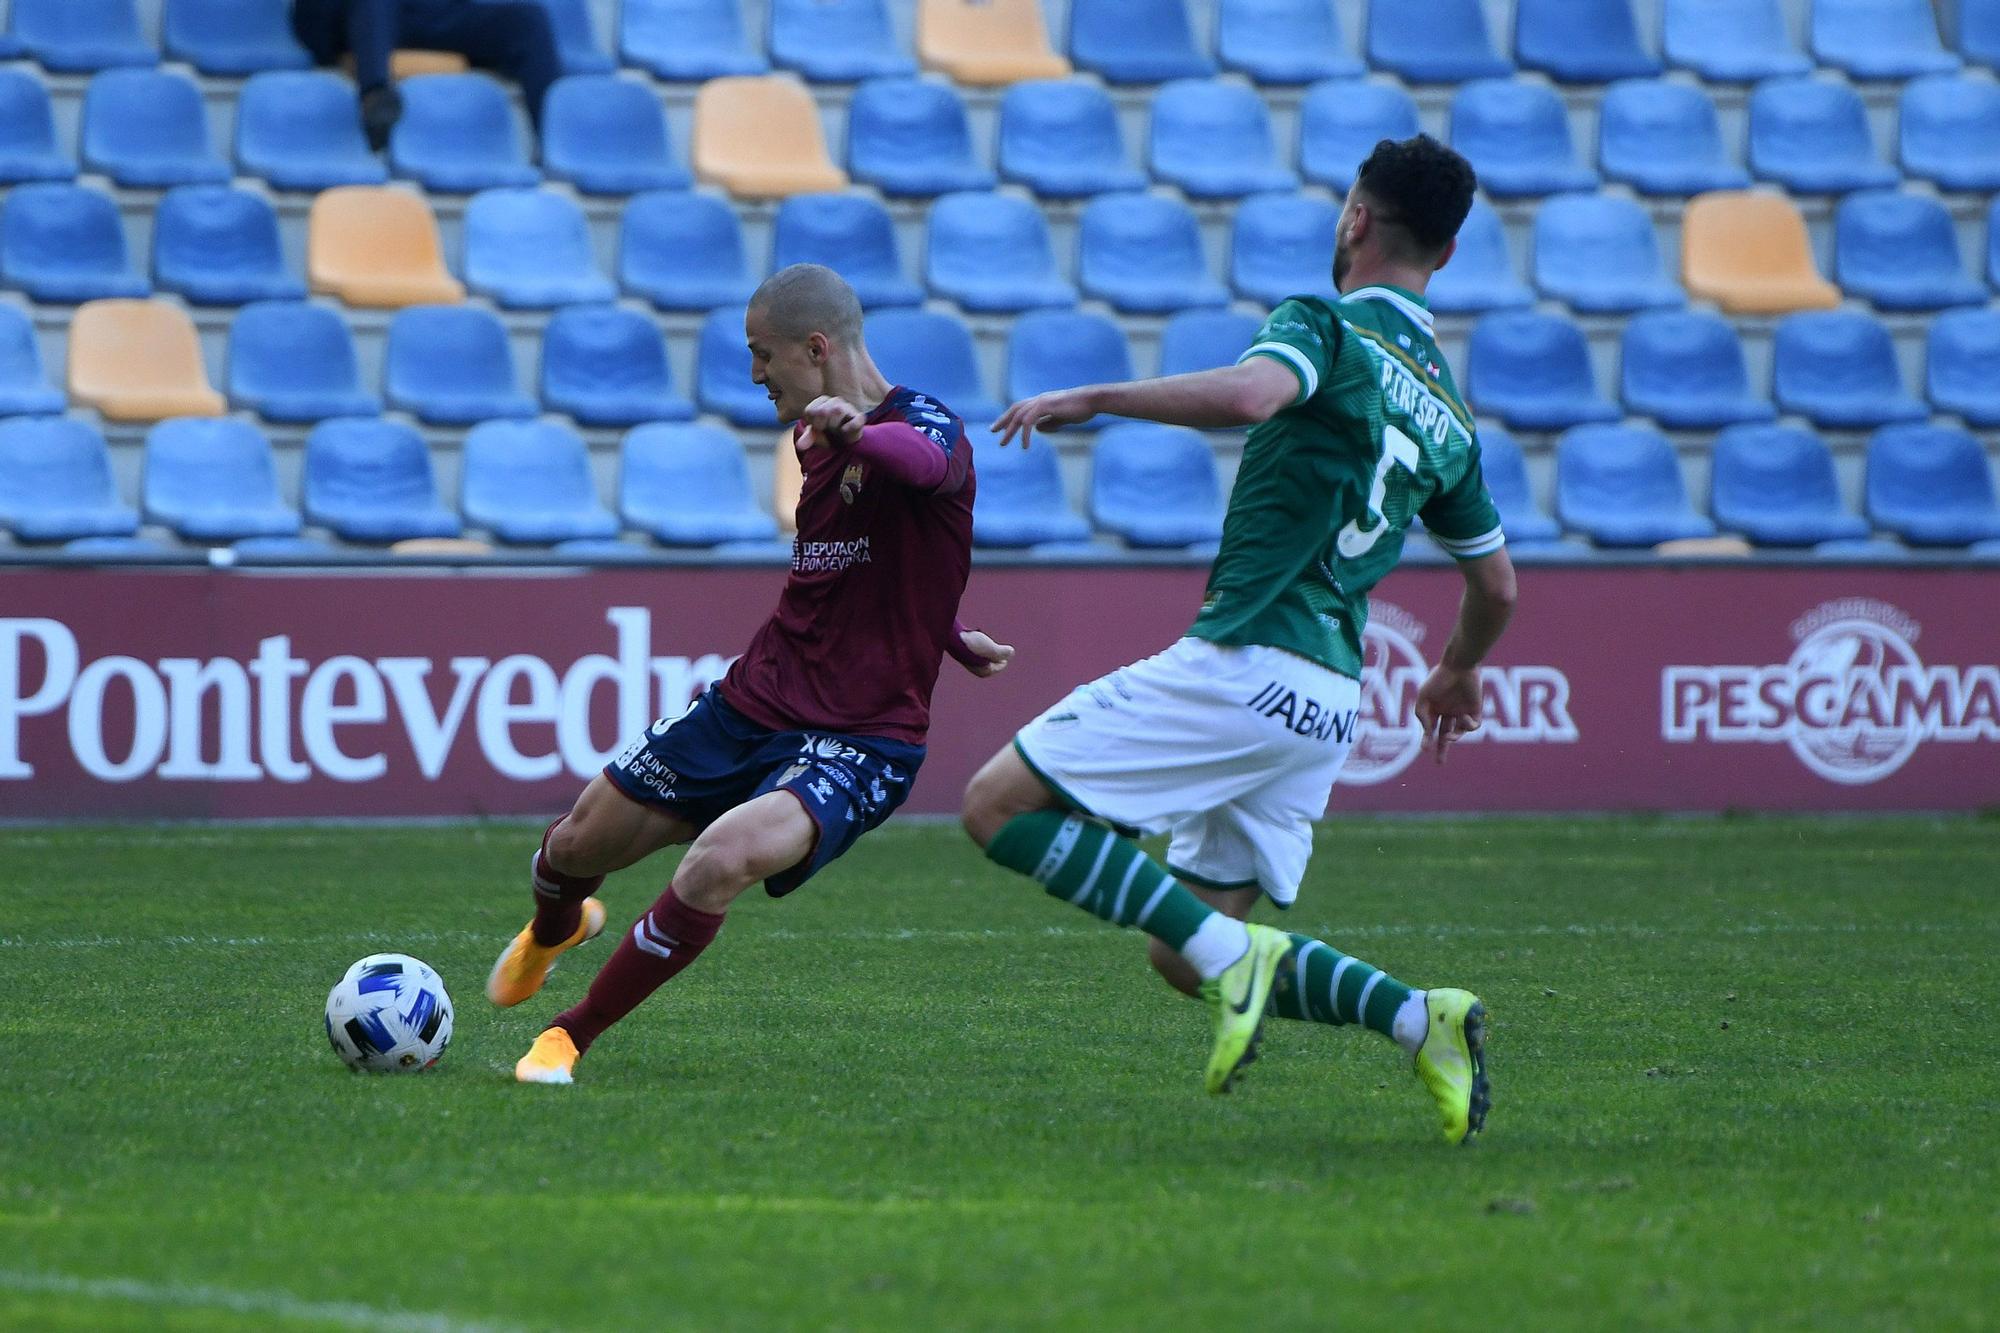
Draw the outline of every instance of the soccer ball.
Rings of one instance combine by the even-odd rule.
[[[368,956],[354,963],[327,996],[326,1035],[335,1052],[352,1070],[381,1073],[414,1072],[430,1068],[442,1057],[453,1032],[452,1004],[439,975],[429,965],[405,954],[385,953]]]

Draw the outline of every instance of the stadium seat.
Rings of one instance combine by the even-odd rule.
[[[1957,0],[1957,13],[1959,48],[1966,60],[1979,62],[1991,68],[2000,69],[2000,0]]]
[[[697,375],[696,398],[701,411],[722,416],[737,426],[770,428],[776,421],[775,408],[766,389],[751,380],[752,359],[747,346],[744,326],[746,311],[741,307],[712,310],[701,326],[697,350]]]
[[[1933,197],[1899,192],[1857,192],[1844,198],[1835,213],[1835,277],[1845,292],[1862,297],[1885,310],[1916,311],[1985,303],[1987,292],[1967,273],[1959,250],[1955,227],[1944,205]]]
[[[1664,436],[1644,428],[1609,425],[1584,425],[1568,431],[1558,441],[1556,452],[1556,515],[1565,528],[1582,533],[1601,547],[1649,547],[1668,541],[1715,536],[1715,524],[1692,510],[1674,449]]]
[[[163,195],[155,214],[152,252],[154,281],[158,290],[174,292],[195,305],[239,305],[252,301],[304,298],[306,284],[287,268],[282,251],[277,214],[261,195],[218,185],[179,186]]]
[[[1934,181],[1942,190],[1991,192],[2000,188],[2000,84],[1956,76],[1932,76],[1911,81],[1904,89],[1900,107],[1900,158],[1906,173]]]
[[[722,187],[741,199],[772,199],[799,193],[832,192],[847,189],[847,177],[828,157],[817,106],[807,89],[791,77],[721,77],[705,83],[696,95],[694,111],[693,160],[698,179]]]
[[[622,0],[620,7],[620,47],[625,64],[641,66],[664,80],[697,83],[719,77],[759,75],[769,70],[769,63],[760,49],[753,49],[744,27],[743,8],[736,0]]]
[[[1987,282],[1993,287],[2000,288],[2000,199],[1996,199],[1988,211],[1986,219],[1988,243],[1987,256]]]
[[[236,315],[230,335],[227,383],[231,403],[274,422],[316,422],[330,417],[374,415],[382,409],[379,398],[361,387],[353,339],[344,319],[332,309],[303,302],[273,301],[248,304]]]
[[[1519,308],[1533,305],[1534,295],[1518,276],[1511,257],[1505,227],[1497,212],[1483,199],[1475,196],[1472,207],[1458,234],[1455,253],[1445,267],[1435,273],[1425,295],[1432,310],[1444,314],[1482,313],[1490,310]]]
[[[1191,210],[1178,200],[1146,194],[1118,194],[1099,196],[1083,209],[1079,231],[1079,284],[1086,296],[1102,300],[1127,313],[1168,313],[1190,307],[1227,305],[1229,292],[1209,273],[1198,221]]]
[[[1513,64],[1495,53],[1480,0],[1439,0],[1416,6],[1404,0],[1368,0],[1365,49],[1368,64],[1415,83],[1455,83],[1477,79],[1510,77]]]
[[[991,421],[1001,413],[1001,405],[986,392],[971,331],[955,315],[912,309],[881,309],[866,315],[864,337],[873,360],[892,383],[916,389],[944,403],[968,422]]]
[[[950,85],[912,78],[890,78],[863,83],[854,93],[848,112],[848,168],[851,176],[892,196],[931,196],[956,190],[991,189],[998,183],[994,173],[976,158],[964,103]]]
[[[616,67],[616,62],[599,44],[591,13],[595,0],[537,0],[549,13],[561,67],[565,76],[591,75],[611,73]]]
[[[1814,66],[1792,41],[1779,0],[1664,0],[1663,52],[1669,64],[1694,70],[1704,81],[1742,83],[1806,73]]]
[[[1651,218],[1638,204],[1615,195],[1574,194],[1547,200],[1536,214],[1533,232],[1533,271],[1536,288],[1584,313],[1628,313],[1641,309],[1682,305],[1685,298],[1681,288],[1666,278]]]
[[[520,392],[506,330],[495,316],[476,306],[415,306],[401,310],[390,320],[386,346],[384,381],[389,404],[430,424],[459,425],[499,418],[527,418],[536,415],[536,402]]]
[[[1147,177],[1129,163],[1115,106],[1103,88],[1080,80],[1023,82],[1009,89],[1001,100],[998,162],[1001,176],[1049,198],[1077,198],[1104,192],[1144,189]]]
[[[590,232],[581,208],[567,195],[541,189],[499,189],[483,191],[472,198],[463,218],[464,276],[468,287],[505,308],[547,309],[562,305],[610,301],[617,290],[598,268]]]
[[[1869,524],[1842,505],[1832,454],[1814,434],[1801,428],[1775,425],[1738,425],[1722,431],[1715,440],[1712,457],[1710,510],[1720,529],[1741,534],[1759,546],[1800,547],[1830,541],[1855,541],[1869,536]]]
[[[186,314],[175,306],[148,300],[105,299],[81,304],[70,321],[67,360],[68,395],[74,405],[94,408],[109,420],[148,422],[176,416],[218,416],[224,411],[224,400],[209,385],[196,330]]]
[[[774,64],[819,82],[847,82],[915,74],[915,61],[903,54],[884,0],[770,0],[770,53]]]
[[[1263,85],[1300,85],[1331,78],[1357,78],[1366,71],[1342,36],[1332,0],[1221,0],[1217,20],[1217,51],[1222,67],[1240,72]]]
[[[1224,310],[1190,310],[1174,316],[1165,325],[1161,333],[1158,375],[1165,376],[1181,374],[1233,365],[1250,346],[1261,326],[1261,321],[1255,316]]]
[[[1877,151],[1865,106],[1857,92],[1847,85],[1811,78],[1784,78],[1761,84],[1749,100],[1749,167],[1758,178],[1775,182],[1795,193],[1837,193],[1893,186],[1901,175]]]
[[[1561,527],[1535,504],[1523,456],[1517,442],[1502,428],[1492,425],[1479,427],[1478,435],[1483,480],[1497,511],[1510,546],[1547,544],[1560,541]]]
[[[1996,502],[1992,467],[1979,440],[1962,430],[1920,425],[1894,425],[1877,432],[1868,445],[1865,481],[1865,511],[1872,522],[1914,546],[1955,546],[2000,538],[2000,502]]]
[[[313,291],[334,296],[351,306],[387,308],[462,301],[465,289],[444,269],[436,220],[423,196],[397,188],[358,186],[335,187],[319,194],[311,205],[308,233],[308,280]]]
[[[1217,541],[1221,535],[1223,512],[1222,497],[1212,452],[1205,438],[1191,429],[1147,423],[1124,423],[1103,431],[1093,450],[1090,507],[1093,523],[1138,548],[1173,548]]]
[[[1662,80],[1633,80],[1616,84],[1605,92],[1600,114],[1600,164],[1605,178],[1630,185],[1643,195],[1686,196],[1712,190],[1748,188],[1750,175],[1731,161],[1723,141],[1715,104],[1702,89]]]
[[[60,550],[66,556],[85,557],[94,561],[116,562],[130,560],[144,561],[177,553],[177,545],[152,537],[134,536],[95,536],[76,538],[64,542]]]
[[[53,73],[85,73],[118,66],[154,66],[159,54],[143,39],[134,0],[12,0],[9,32],[29,57]]]
[[[925,284],[932,294],[953,300],[970,312],[1012,312],[1047,306],[1069,306],[1078,298],[1075,288],[1058,272],[1043,211],[1027,201],[996,193],[965,192],[942,196],[932,208],[928,222]]]
[[[583,440],[565,425],[539,421],[485,421],[466,434],[462,466],[461,509],[466,519],[508,543],[545,544],[581,538],[608,538],[618,533],[618,522],[599,499]]]
[[[978,465],[978,497],[973,516],[973,540],[977,546],[1016,549],[1054,542],[1087,542],[1091,537],[1089,524],[1071,508],[1065,491],[1057,449],[1044,442],[1025,448],[1014,446],[981,450]]]
[[[0,419],[0,524],[23,542],[55,542],[93,536],[127,536],[137,531],[137,514],[118,500],[106,443],[95,427],[76,419],[52,416]]]
[[[429,451],[415,429],[399,421],[357,417],[322,421],[306,438],[303,468],[303,510],[308,522],[328,528],[346,542],[387,543],[411,539],[457,537],[462,530],[458,517],[441,502]]]
[[[1810,47],[1819,63],[1840,68],[1856,79],[1900,79],[1958,69],[1960,58],[1944,50],[1939,40],[1936,15],[1930,0],[1810,0]]]
[[[391,135],[388,156],[395,174],[419,181],[428,192],[465,193],[491,188],[536,185],[541,176],[527,159],[515,125],[512,107],[502,85],[483,73],[428,75],[399,82],[405,108]]]
[[[1689,201],[1682,218],[1682,280],[1691,297],[1716,303],[1728,314],[1769,315],[1809,309],[1831,309],[1840,303],[1840,291],[1818,274],[1804,220],[1794,205],[1782,197],[1748,192],[1713,192]]]
[[[622,450],[618,508],[626,524],[669,546],[707,547],[725,542],[771,540],[777,535],[777,523],[756,504],[743,448],[730,432],[705,424],[657,424],[641,426],[627,434]]]
[[[609,75],[572,75],[559,80],[548,91],[543,108],[541,145],[543,168],[549,176],[570,182],[584,194],[623,195],[651,189],[685,189],[693,182],[690,172],[676,160],[662,102],[644,83]]]
[[[388,170],[369,149],[360,128],[358,98],[353,84],[338,75],[321,71],[256,73],[243,85],[236,104],[235,157],[241,170],[263,178],[276,189],[316,191],[343,185],[375,185],[388,180]]]
[[[705,310],[747,302],[757,282],[751,277],[737,213],[723,201],[701,194],[662,190],[636,196],[627,203],[621,223],[619,251],[619,282],[624,289],[644,296],[657,307],[670,310]]]
[[[552,316],[543,333],[540,392],[545,407],[565,413],[588,426],[626,426],[655,421],[681,421],[694,417],[694,405],[673,390],[666,346],[657,322],[642,313],[609,305],[569,307]]]
[[[864,307],[921,304],[924,291],[904,275],[893,222],[886,209],[871,197],[858,194],[814,194],[793,196],[779,205],[773,229],[772,271],[798,263],[816,263],[832,268],[849,282]]]
[[[51,100],[43,79],[17,70],[0,68],[0,185],[39,181],[67,181],[75,177],[76,167],[57,145]]]
[[[280,499],[270,443],[256,427],[237,418],[169,420],[153,426],[146,436],[142,476],[142,507],[147,521],[166,525],[186,541],[216,543],[255,537],[297,535],[301,517]]]
[[[1300,183],[1295,172],[1280,164],[1267,106],[1261,96],[1239,85],[1209,80],[1183,80],[1168,84],[1153,97],[1148,164],[1153,175],[1196,198],[1233,198],[1258,192],[1296,189]]]
[[[311,67],[312,58],[298,42],[288,20],[288,6],[274,3],[244,3],[240,0],[166,0],[162,12],[162,33],[165,58],[194,65],[201,73],[214,76],[245,76],[268,70],[303,70]]]
[[[1343,194],[1351,187],[1360,165],[1382,138],[1400,140],[1417,134],[1420,128],[1415,104],[1406,92],[1396,85],[1354,80],[1335,80],[1314,85],[1302,99],[1299,114],[1300,167],[1306,179]]]
[[[1521,67],[1540,71],[1562,83],[1598,83],[1658,75],[1663,67],[1641,44],[1630,0],[1516,0],[1514,11],[1514,57]]]
[[[1776,415],[1773,407],[1751,390],[1743,349],[1733,325],[1710,312],[1693,310],[1657,310],[1640,313],[1626,325],[1621,344],[1621,396],[1628,411],[1648,416],[1670,429],[1711,429],[1739,423],[1771,421]]]
[[[0,194],[0,283],[18,289],[35,301],[69,303],[116,296],[142,296],[150,290],[147,280],[132,269],[116,203],[108,196],[84,187],[60,183],[17,185]]]
[[[1075,65],[1115,84],[1149,84],[1178,79],[1207,77],[1215,72],[1214,62],[1197,48],[1184,0],[1069,0],[1069,55]]]
[[[1339,214],[1335,206],[1315,196],[1303,194],[1265,194],[1246,199],[1236,211],[1232,228],[1230,282],[1239,295],[1271,307],[1294,295],[1314,295],[1337,300],[1331,272]]]
[[[1071,72],[1070,62],[1052,51],[1038,0],[918,0],[916,7],[916,40],[918,56],[925,68],[941,72],[959,85],[997,87],[1032,80],[1066,78]]]
[[[9,306],[0,305],[0,417],[61,413],[66,401],[48,382],[35,329],[27,315]]]
[[[1926,353],[1928,398],[1937,409],[1957,414],[1975,427],[2000,427],[2000,310],[1951,310],[1930,322]]]
[[[1458,90],[1451,104],[1450,143],[1470,160],[1476,170],[1481,188],[1489,195],[1501,198],[1537,196],[1596,188],[1596,173],[1578,162],[1571,136],[1569,114],[1560,96],[1549,87],[1496,78],[1470,83]]]
[[[1509,311],[1485,315],[1473,328],[1467,350],[1467,389],[1470,402],[1482,413],[1499,416],[1510,428],[1534,430],[1557,430],[1581,424],[1616,421],[1621,413],[1599,393],[1583,333],[1575,324],[1560,316],[1523,311]]]
[[[1926,419],[1927,407],[1907,392],[1889,331],[1873,317],[1853,310],[1800,313],[1778,322],[1772,349],[1774,395],[1781,410],[1802,414],[1823,428],[1855,429]]]
[[[1011,403],[1045,392],[1096,383],[1123,381],[1133,378],[1132,362],[1125,336],[1116,324],[1102,315],[1074,310],[1042,310],[1025,314],[1015,321],[1009,333],[1007,349],[1007,398]],[[1086,431],[1107,424],[1107,418],[1098,416],[1064,429]]]
[[[226,182],[232,172],[211,145],[201,93],[191,81],[179,75],[156,69],[112,69],[93,76],[84,100],[80,137],[83,169],[106,175],[123,187],[160,188],[181,184]]]

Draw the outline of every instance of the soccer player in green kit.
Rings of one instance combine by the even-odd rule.
[[[1322,815],[1356,727],[1368,591],[1395,566],[1413,516],[1457,559],[1466,587],[1454,633],[1417,697],[1416,712],[1439,763],[1454,739],[1481,725],[1480,663],[1503,633],[1517,586],[1497,513],[1484,486],[1474,425],[1436,346],[1423,294],[1432,274],[1450,259],[1477,184],[1471,166],[1452,149],[1422,135],[1378,144],[1361,168],[1340,219],[1332,270],[1339,301],[1297,296],[1278,305],[1236,366],[1193,374],[1052,392],[1013,405],[993,426],[1003,440],[1106,413],[1203,428],[1250,427],[1203,606],[1186,637],[1163,652],[1079,688],[1026,726],[970,782],[963,824],[989,857],[1099,917],[1149,933],[1151,962],[1171,984],[1210,1003],[1217,1031],[1205,1082],[1222,1093],[1254,1055],[1265,1015],[1368,1027],[1400,1043],[1438,1106],[1445,1140],[1460,1144],[1482,1128],[1490,1100],[1484,1058],[1485,1008],[1468,990],[1413,988],[1321,941],[1246,921],[1260,894],[1289,907],[1311,853],[1311,824]],[[1128,835],[1169,833],[1166,865],[1151,860]]]

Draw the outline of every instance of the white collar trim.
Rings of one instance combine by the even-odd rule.
[[[1388,302],[1429,334],[1434,328],[1434,318],[1432,312],[1391,289],[1378,286],[1368,286],[1349,293],[1342,299],[1349,300],[1378,300]]]

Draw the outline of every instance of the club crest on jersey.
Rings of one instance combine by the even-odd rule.
[[[849,464],[842,476],[839,486],[840,493],[844,503],[852,506],[862,488],[865,475],[864,465],[858,462]]]

